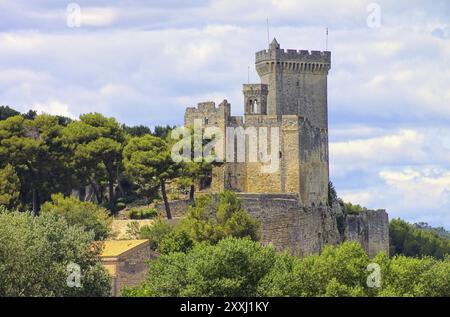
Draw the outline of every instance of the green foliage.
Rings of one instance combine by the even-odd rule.
[[[422,297],[446,297],[450,296],[450,258],[448,257],[442,261],[430,257],[418,258],[406,257],[401,255],[395,256],[391,259],[388,259],[384,256],[379,256],[377,260],[385,263],[382,266],[382,287],[377,296],[383,296]]]
[[[91,113],[80,116],[80,120],[71,122],[63,131],[63,141],[74,154],[70,160],[77,179],[80,186],[92,185],[96,193],[97,200],[100,204],[104,202],[102,183],[108,183],[108,203],[111,213],[115,212],[115,204],[114,185],[118,177],[118,173],[122,163],[122,150],[125,139],[124,133],[121,127],[114,118],[107,118],[98,113]]]
[[[0,216],[0,296],[108,296],[110,291],[110,283],[108,275],[100,263],[100,249],[92,245],[94,236],[92,232],[87,232],[81,227],[68,225],[64,218],[48,213],[35,217],[28,213],[11,212],[7,213],[1,211]],[[79,264],[81,271],[81,287],[67,287],[67,280],[69,272],[66,266],[71,263]]]
[[[358,204],[353,204],[349,202],[344,202],[345,209],[348,214],[357,214],[362,212],[367,211],[367,208],[363,207]]]
[[[146,134],[151,134],[151,131],[149,127],[141,125],[137,126],[128,126],[124,124],[123,123],[122,128],[125,132],[127,134],[134,137],[140,137],[145,135]]]
[[[180,225],[181,228],[186,231],[193,240],[197,242],[201,242],[205,241],[213,244],[226,237],[235,237],[239,238],[248,237],[253,240],[258,240],[260,235],[260,223],[244,210],[239,199],[236,194],[230,191],[223,191],[218,196],[212,195],[206,195],[196,199],[195,204],[189,207],[187,215]]]
[[[152,226],[145,226],[141,228],[139,237],[142,239],[149,239],[152,249],[164,254],[172,252],[186,252],[192,248],[195,243],[203,242],[209,244],[216,244],[222,239],[229,237],[233,237],[242,238],[246,237],[257,241],[259,237],[260,223],[253,218],[242,208],[241,203],[237,196],[233,192],[225,191],[216,196],[210,195],[200,197],[195,200],[195,204],[189,208],[186,218],[182,220],[178,226],[172,226],[166,221],[158,218]]]
[[[275,260],[275,251],[271,248],[266,248],[248,239],[240,239],[228,238],[221,241],[216,245],[198,244],[188,253],[172,253],[162,256],[152,263],[147,281],[142,288],[131,292],[126,292],[125,295],[138,296],[251,296],[256,293],[256,287],[261,279],[271,268]]]
[[[338,202],[338,198],[337,193],[333,184],[331,181],[329,181],[328,186],[328,204],[331,206],[334,202]]]
[[[13,109],[8,106],[0,106],[0,120],[4,120],[10,117],[20,115],[20,112],[17,111]]]
[[[450,239],[441,236],[436,231],[420,229],[399,219],[395,219],[390,222],[389,232],[390,238],[390,251],[392,255],[402,254],[402,255],[415,257],[428,256],[432,256],[439,259],[443,259],[445,256],[450,254]]]
[[[68,167],[68,163],[71,153],[63,144],[61,140],[61,136],[63,127],[59,125],[57,117],[48,115],[40,115],[31,120],[26,119],[22,116],[14,116],[0,122],[0,167],[2,168],[7,164],[12,165],[20,180],[20,198],[22,203],[32,206],[35,213],[39,211],[40,202],[49,199],[51,194],[57,192],[68,192],[72,187],[72,175]]]
[[[135,137],[130,139],[124,150],[124,164],[127,171],[139,185],[145,188],[148,183],[155,185],[159,184],[159,179],[169,179],[175,177],[177,169],[170,156],[170,151],[167,143],[163,140],[157,137],[150,135],[145,135],[142,137]]]
[[[140,226],[138,221],[132,221],[127,224],[126,235],[126,239],[132,239],[130,240],[137,239],[138,239],[140,234]]]
[[[159,185],[162,193],[166,208],[167,218],[171,220],[171,215],[165,188],[166,181],[177,177],[179,172],[180,166],[172,161],[170,148],[168,143],[162,139],[151,135],[143,135],[145,136],[131,138],[125,147],[123,152],[124,160],[123,162],[127,173],[131,176],[141,189],[142,191],[146,191],[150,190],[154,187]]]
[[[126,208],[126,204],[123,202],[117,202],[116,205],[116,210],[118,211],[122,210]]]
[[[192,249],[195,243],[186,231],[182,230],[174,230],[171,232],[161,240],[158,250],[161,254],[167,254],[175,252],[181,252],[185,253]]]
[[[369,262],[367,255],[359,244],[354,242],[347,242],[338,247],[326,246],[321,255],[311,255],[301,259],[292,257],[285,254],[280,257],[268,275],[262,280],[257,293],[262,296],[334,296],[339,293],[346,292],[347,296],[359,293],[363,294],[364,287],[367,275],[366,268]]]
[[[375,259],[370,260],[360,245],[355,242],[346,242],[336,247],[326,246],[321,255],[311,255],[301,258],[291,256],[286,252],[277,254],[271,247],[265,247],[248,239],[227,238],[214,245],[203,243],[197,244],[190,250],[185,253],[173,252],[162,256],[150,264],[148,279],[139,287],[127,290],[124,295],[131,296],[293,296],[324,296],[328,297],[345,296],[353,297],[380,296],[450,296],[450,256],[442,261],[431,258],[410,258],[402,256],[396,256],[390,259],[383,253],[378,254]],[[368,271],[368,266],[371,262],[380,266],[381,288],[368,287],[367,280],[372,271]]]
[[[29,111],[21,115],[26,119],[29,120],[34,120],[36,119],[38,115],[37,116],[37,111],[33,110],[29,110]]]
[[[150,243],[151,250],[159,250],[159,247],[163,239],[164,239],[174,230],[170,223],[164,219],[158,218],[151,226],[147,225],[141,227],[140,232],[140,236],[139,234],[140,239],[148,239]]]
[[[19,198],[20,190],[20,181],[17,175],[13,166],[9,164],[2,169],[0,169],[0,205],[2,205],[9,209],[13,209],[17,207],[20,202]]]
[[[163,126],[155,126],[154,130],[152,134],[154,136],[160,138],[164,140],[168,139],[168,137],[173,129],[176,127],[167,125],[165,127]]]
[[[436,232],[439,236],[445,238],[450,239],[450,232],[445,229],[446,228],[440,227],[433,227],[428,224],[429,223],[423,222],[418,222],[420,223],[415,223],[414,226],[419,229],[424,230]]]
[[[52,195],[52,200],[43,204],[41,210],[42,214],[53,214],[61,216],[65,218],[69,225],[78,225],[83,227],[87,231],[93,231],[95,240],[103,240],[107,238],[111,231],[112,219],[106,210],[91,202],[82,202],[72,197],[65,197],[61,194]]]
[[[140,229],[139,236],[140,239],[148,239],[150,243],[150,248],[162,254],[166,254],[174,252],[187,252],[192,248],[195,242],[193,240],[185,230],[173,226],[166,220],[159,218],[151,226],[144,226]]]
[[[156,209],[154,208],[148,208],[146,209],[135,209],[131,210],[129,215],[131,219],[150,219],[154,218],[158,216],[158,213]]]

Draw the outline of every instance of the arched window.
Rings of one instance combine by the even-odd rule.
[[[251,99],[249,99],[248,106],[248,113],[252,113],[253,109],[253,100]]]

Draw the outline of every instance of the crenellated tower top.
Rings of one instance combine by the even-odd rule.
[[[331,66],[331,52],[327,51],[315,51],[287,49],[281,49],[280,45],[275,38],[270,44],[268,49],[257,52],[255,59],[256,69],[261,79],[261,83],[268,86],[267,105],[267,115],[298,115],[307,118],[317,127],[327,129],[327,76]]]

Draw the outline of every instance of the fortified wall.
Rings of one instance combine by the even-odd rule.
[[[331,67],[331,52],[281,49],[275,38],[267,50],[256,53],[255,66],[262,83],[243,84],[244,101],[244,116],[231,116],[231,104],[225,100],[217,106],[212,102],[204,102],[186,109],[184,121],[186,127],[200,122],[203,128],[213,127],[219,130],[224,139],[220,150],[223,163],[214,167],[208,185],[200,184],[196,189],[202,192],[216,193],[225,189],[235,191],[242,200],[245,208],[262,223],[263,242],[272,244],[279,249],[289,249],[293,254],[302,255],[320,252],[325,244],[337,244],[346,240],[359,241],[371,257],[380,251],[388,252],[388,217],[385,211],[369,211],[356,215],[346,215],[338,203],[328,202],[329,166],[328,138],[327,81],[328,73]],[[239,142],[243,143],[244,153],[238,153]],[[227,146],[231,139],[232,147]]]

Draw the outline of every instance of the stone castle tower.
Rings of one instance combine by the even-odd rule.
[[[274,38],[268,49],[256,53],[255,65],[262,83],[243,85],[244,105],[244,117],[231,115],[231,105],[225,100],[217,106],[212,102],[199,103],[197,107],[187,108],[185,114],[185,126],[194,126],[194,120],[200,120],[205,127],[218,127],[230,140],[235,140],[235,135],[230,136],[230,127],[234,133],[244,130],[245,154],[242,160],[237,159],[237,153],[231,153],[234,159],[214,168],[210,182],[199,185],[202,192],[218,192],[224,189],[229,189],[238,193],[248,211],[261,220],[263,227],[263,241],[271,243],[280,248],[289,248],[294,254],[306,254],[320,251],[324,244],[329,243],[335,244],[347,239],[360,241],[372,256],[378,250],[388,250],[388,231],[387,214],[383,211],[375,211],[361,218],[346,217],[337,203],[332,207],[328,199],[329,167],[328,138],[327,79],[331,64],[331,52],[283,49]],[[249,159],[256,150],[250,144],[248,131],[256,131],[258,142],[265,138],[271,151],[277,150],[276,156],[272,156],[272,163],[277,166],[270,172],[265,172],[264,167],[268,163]],[[223,155],[227,158],[227,148],[224,141]],[[261,133],[261,128],[268,130],[269,137]],[[263,154],[259,151],[257,157]]]
[[[261,163],[243,162],[239,163],[229,162],[215,169],[212,184],[214,192],[226,188],[239,192],[254,193],[284,193],[299,194],[303,205],[327,205],[328,181],[327,78],[331,63],[331,52],[282,50],[275,38],[267,50],[256,53],[256,68],[261,80],[261,84],[243,84],[244,104],[244,117],[235,117],[230,115],[230,105],[225,101],[216,108],[213,103],[201,103],[198,108],[188,108],[185,117],[185,125],[193,125],[193,120],[201,118],[206,125],[218,126],[225,131],[226,127],[259,128],[264,126],[268,129],[277,128],[279,132],[279,165],[274,173],[261,173]],[[247,144],[247,157],[250,149]]]

